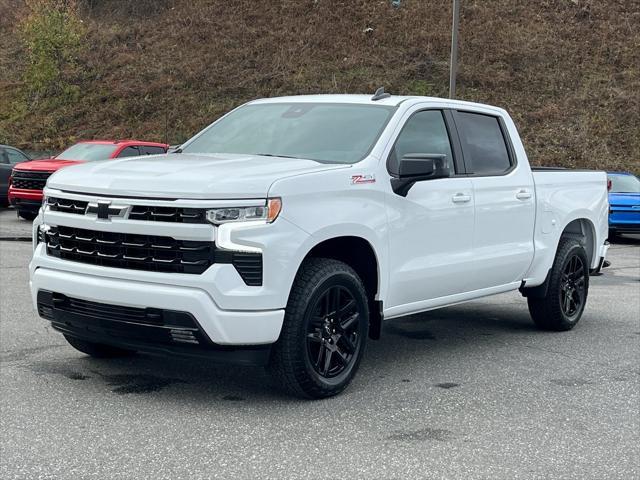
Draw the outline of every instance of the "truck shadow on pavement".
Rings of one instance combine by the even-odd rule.
[[[199,360],[141,355],[125,358],[102,360],[83,356],[69,347],[61,347],[55,351],[67,358],[45,361],[29,361],[23,365],[37,375],[55,375],[77,384],[92,384],[91,388],[102,388],[106,385],[114,395],[155,395],[159,398],[191,402],[241,402],[248,399],[266,401],[275,399],[296,401],[278,391],[263,368],[221,365]],[[417,371],[425,373],[425,366],[443,361],[443,352],[465,355],[463,351],[487,348],[487,344],[500,345],[509,342],[514,335],[534,337],[543,333],[534,328],[525,305],[521,300],[517,308],[514,302],[506,304],[473,303],[400,318],[384,323],[382,341],[369,341],[359,372],[353,385],[337,399],[379,383],[380,378],[397,376],[397,383],[411,381],[405,378],[407,372]],[[432,385],[445,390],[460,386],[456,379],[438,383],[434,377]]]

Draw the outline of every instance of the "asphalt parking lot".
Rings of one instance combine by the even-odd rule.
[[[311,402],[292,399],[276,392],[261,369],[210,365],[201,361],[143,356],[114,360],[95,360],[76,352],[36,314],[29,299],[27,266],[32,248],[28,242],[0,240],[0,478],[67,478],[80,479],[185,478],[417,478],[506,479],[523,478],[628,479],[640,477],[640,239],[627,238],[610,249],[611,266],[602,276],[592,277],[589,301],[582,321],[572,332],[552,333],[536,331],[529,318],[525,302],[516,292],[387,323],[381,342],[370,342],[357,379],[345,393],[333,399]],[[0,213],[1,237],[11,231],[29,231],[28,222],[14,220],[11,210]]]

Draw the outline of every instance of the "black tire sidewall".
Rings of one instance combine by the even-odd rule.
[[[290,393],[298,397],[319,399],[329,397],[340,393],[350,384],[356,373],[365,350],[369,323],[369,307],[367,293],[359,276],[348,264],[334,259],[312,257],[305,260],[301,266],[293,283],[285,311],[283,326],[278,340],[273,347],[268,369],[281,386]],[[347,369],[331,379],[327,379],[315,371],[309,358],[307,346],[307,329],[310,318],[310,310],[322,294],[332,285],[340,285],[346,287],[357,302],[363,313],[358,326],[358,331],[361,336],[360,350],[351,361]]]
[[[37,217],[37,213],[30,212],[26,211],[18,210],[18,215],[23,219],[29,221],[33,221]]]

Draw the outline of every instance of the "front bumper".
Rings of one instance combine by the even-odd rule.
[[[17,189],[12,186],[8,190],[8,201],[17,208],[23,210],[36,212],[41,208],[43,197],[43,190],[35,190]]]
[[[300,248],[309,238],[308,234],[283,218],[271,224],[234,225],[225,235],[223,229],[209,224],[190,224],[115,217],[105,219],[44,208],[34,223],[34,251],[30,267],[30,286],[34,306],[38,307],[39,292],[50,292],[89,304],[96,303],[98,310],[126,309],[178,311],[190,315],[207,341],[206,346],[210,352],[270,345],[278,339],[282,326],[288,294],[303,253]],[[132,269],[118,265],[107,266],[60,258],[47,253],[47,245],[39,240],[40,225],[65,227],[122,234],[167,237],[182,241],[210,242],[223,249],[237,252],[249,247],[263,253],[263,283],[258,286],[247,285],[234,265],[227,263],[214,263],[201,274]],[[67,321],[75,324],[72,336],[87,336],[90,332],[82,324],[82,318],[89,329],[96,330],[96,320],[91,314],[69,317],[69,312],[55,312],[59,320],[54,326],[63,332]],[[198,208],[225,206],[226,202],[179,200],[171,203],[171,207]],[[142,348],[130,346],[131,338],[106,338],[101,334],[97,341],[148,352],[149,342],[143,342]],[[166,201],[142,199],[118,199],[130,205],[166,205]],[[94,202],[101,198],[85,195],[53,192],[49,195]],[[167,345],[154,344],[154,348],[167,349]],[[105,318],[97,323],[103,331]]]
[[[278,339],[284,317],[284,309],[257,311],[236,311],[222,310],[203,289],[178,286],[157,284],[99,277],[41,267],[35,269],[31,275],[30,286],[34,306],[38,309],[38,293],[43,292],[52,292],[70,297],[112,306],[145,309],[151,307],[155,309],[185,312],[192,316],[208,339],[216,346],[235,345],[264,345],[273,343]],[[108,343],[123,344],[115,340]]]
[[[621,222],[618,223],[609,223],[609,230],[620,233],[640,233],[640,222],[629,222],[625,223]]]
[[[118,306],[82,300],[65,296],[61,294],[39,289],[37,296],[38,314],[51,322],[53,328],[66,335],[101,344],[113,345],[118,347],[151,354],[174,355],[205,358],[209,360],[248,365],[267,365],[271,349],[271,345],[239,346],[222,346],[214,344],[191,314],[174,310],[148,308],[144,309]]]

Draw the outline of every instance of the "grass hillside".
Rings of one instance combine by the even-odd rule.
[[[255,97],[310,93],[369,93],[382,84],[392,93],[447,96],[451,11],[451,0],[402,0],[396,9],[390,0],[188,0],[0,0],[0,142],[35,149],[59,148],[79,138],[134,137],[179,143],[232,107]],[[458,98],[495,104],[508,109],[517,121],[533,164],[632,170],[640,172],[640,0],[462,0]],[[59,31],[51,11],[58,9],[65,13]]]

